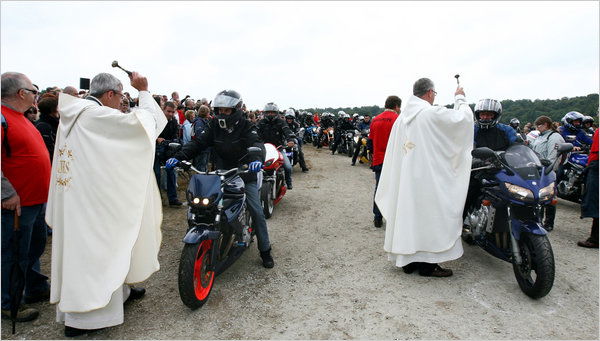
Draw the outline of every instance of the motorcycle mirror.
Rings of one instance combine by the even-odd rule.
[[[246,149],[248,150],[247,151],[248,155],[260,155],[262,153],[262,149],[258,147],[250,147]]]
[[[180,143],[172,142],[168,144],[169,148],[175,149],[180,147],[181,145]]]
[[[557,152],[559,153],[563,153],[572,151],[573,147],[573,144],[569,143],[559,143],[561,144],[557,144]]]
[[[487,147],[481,147],[473,150],[471,153],[472,156],[479,159],[487,159],[491,158],[496,157],[496,155],[494,151]]]
[[[551,161],[546,159],[542,159],[541,161],[540,159],[540,164],[541,162],[542,166],[547,167],[551,165],[552,163]]]

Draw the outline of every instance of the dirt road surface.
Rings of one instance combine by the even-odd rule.
[[[591,220],[579,220],[579,205],[561,200],[557,212],[555,229],[550,235],[556,262],[556,276],[553,290],[543,299],[533,300],[523,294],[516,283],[511,265],[495,258],[476,247],[465,245],[465,254],[461,259],[443,264],[454,270],[454,276],[443,279],[421,277],[417,274],[407,275],[387,261],[383,248],[384,230],[373,227],[371,208],[375,176],[366,165],[350,166],[350,158],[306,145],[305,152],[311,171],[303,174],[295,167],[294,189],[288,192],[268,222],[276,266],[272,269],[262,268],[255,242],[231,268],[217,278],[208,303],[199,310],[192,311],[182,304],[178,294],[177,272],[183,237],[186,230],[185,208],[177,209],[164,207],[163,240],[160,256],[161,269],[142,285],[148,289],[145,298],[125,307],[125,324],[84,336],[78,339],[545,339],[599,339],[599,251],[577,247],[576,242],[588,236]],[[17,334],[11,336],[10,321],[2,320],[2,339],[64,339],[63,326],[55,322],[55,307],[47,303],[34,304],[42,314],[35,322],[17,324]],[[49,273],[50,239],[43,265],[44,273]]]

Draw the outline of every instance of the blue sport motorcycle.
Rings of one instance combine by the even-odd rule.
[[[486,147],[474,149],[472,153],[473,157],[492,163],[485,166],[471,169],[473,176],[481,185],[481,192],[475,204],[467,208],[462,237],[465,242],[476,245],[498,258],[513,264],[513,271],[519,286],[524,293],[533,298],[541,298],[549,293],[553,285],[555,274],[555,266],[552,248],[542,223],[544,205],[556,204],[555,175],[553,171],[554,164],[547,160],[540,160],[533,150],[521,144],[514,144],[505,151],[495,152]],[[558,153],[563,154],[571,150],[573,145],[566,143],[557,145]]]
[[[251,227],[251,220],[250,213],[246,207],[244,182],[239,175],[247,172],[244,167],[227,170],[217,170],[213,172],[201,172],[196,169],[187,161],[180,161],[179,166],[185,169],[191,169],[198,174],[191,176],[187,192],[188,210],[187,214],[188,226],[187,232],[183,240],[184,246],[180,259],[178,275],[178,286],[181,299],[185,305],[194,310],[199,308],[206,303],[213,287],[215,277],[224,271],[237,260],[248,247],[253,240],[254,232]],[[250,147],[248,153],[262,153],[260,148]]]

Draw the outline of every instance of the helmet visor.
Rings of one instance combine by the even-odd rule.
[[[218,94],[215,98],[212,104],[213,108],[235,108],[237,105],[241,100],[242,99],[222,94]]]

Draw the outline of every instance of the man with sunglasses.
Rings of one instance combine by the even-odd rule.
[[[43,254],[46,242],[46,231],[37,227],[34,223],[48,197],[48,190],[50,179],[50,158],[41,135],[32,123],[23,114],[33,106],[38,92],[25,74],[8,72],[1,75],[2,148],[1,152],[2,184],[2,222],[1,226],[2,252],[1,258],[2,294],[2,318],[10,318],[11,297],[9,292],[10,272],[17,261],[25,276],[25,302],[31,303],[47,300],[49,296],[48,278],[40,273],[39,257]],[[30,321],[37,318],[39,314],[38,310],[21,306],[16,317],[18,322]],[[13,247],[13,242],[16,237],[19,241],[18,255]],[[16,223],[18,227],[18,232],[14,231]]]
[[[118,110],[123,96],[123,86],[117,78],[107,73],[102,73],[91,79],[90,94],[85,100],[61,93],[58,105],[60,120],[55,146],[46,219],[53,232],[51,268],[52,268],[50,302],[57,305],[57,321],[65,323],[65,336],[70,337],[81,335],[97,329],[118,325],[124,322],[123,302],[143,297],[145,290],[141,288],[132,288],[127,284],[142,282],[159,269],[158,256],[161,239],[162,204],[153,170],[155,141],[167,123],[165,116],[148,90],[148,80],[134,71],[130,76],[131,86],[139,90],[139,107],[125,116]]]

